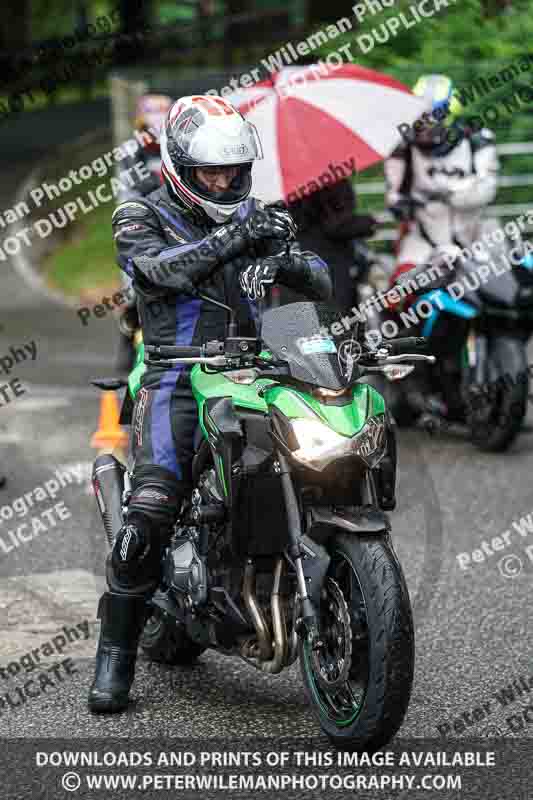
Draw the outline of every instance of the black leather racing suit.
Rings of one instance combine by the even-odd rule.
[[[226,331],[226,311],[177,290],[185,273],[201,291],[237,308],[241,334],[254,335],[257,310],[252,302],[240,296],[238,273],[255,259],[277,253],[283,245],[279,240],[262,241],[251,246],[242,235],[242,224],[261,204],[253,198],[245,200],[227,223],[217,226],[203,214],[201,219],[172,200],[166,188],[162,187],[144,198],[128,200],[116,208],[112,220],[119,265],[132,277],[145,344],[198,344],[211,339],[223,339]],[[107,578],[111,591],[131,594],[150,593],[157,587],[162,552],[183,497],[190,485],[194,435],[197,425],[197,406],[192,395],[188,369],[181,365],[171,369],[149,366],[144,374],[133,412],[131,445],[134,462],[133,491],[128,510],[127,523],[118,535],[108,563]],[[277,280],[305,293],[312,299],[326,299],[332,294],[328,268],[317,255],[301,251],[295,242],[291,247],[291,274],[280,274]],[[157,269],[144,267],[136,261],[141,256],[159,257]]]

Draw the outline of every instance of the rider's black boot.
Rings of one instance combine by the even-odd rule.
[[[106,592],[99,601],[98,616],[101,620],[101,632],[96,657],[96,671],[95,678],[90,690],[88,701],[90,711],[97,713],[113,713],[124,709],[127,705],[129,692],[134,676],[138,642],[145,619],[146,595],[124,594]]]

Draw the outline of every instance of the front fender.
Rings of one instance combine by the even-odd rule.
[[[389,533],[391,528],[388,516],[381,510],[371,507],[362,507],[363,508],[340,509],[332,510],[325,508],[312,508],[308,513],[308,524],[306,532],[311,539],[319,544],[326,545],[333,535],[340,531],[347,534],[358,535],[381,535]]]
[[[306,579],[308,592],[316,613],[318,614],[320,610],[321,591],[331,560],[330,556],[325,548],[315,540],[311,540],[309,536],[307,534],[300,536],[300,541],[302,556],[302,567]]]

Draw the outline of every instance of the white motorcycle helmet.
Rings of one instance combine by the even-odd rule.
[[[207,95],[198,95],[179,98],[169,110],[161,134],[160,143],[162,162],[162,174],[169,192],[184,205],[197,211],[201,210],[217,223],[221,223],[228,219],[248,196],[252,185],[251,170],[254,159],[263,157],[260,141],[255,127],[223,98]],[[225,192],[212,192],[195,179],[195,168],[236,166],[240,169]]]

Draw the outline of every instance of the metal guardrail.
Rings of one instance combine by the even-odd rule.
[[[501,218],[513,218],[521,215],[530,207],[521,203],[511,203],[507,204],[494,204],[487,207],[484,212],[485,216]],[[507,143],[498,145],[496,149],[499,156],[506,156],[529,155],[533,154],[533,142],[521,142],[519,143]],[[528,173],[517,175],[500,175],[499,180],[499,188],[507,188],[529,186],[533,186],[533,174]],[[357,192],[358,196],[369,195],[385,195],[385,181],[369,181],[358,183]],[[396,227],[378,231],[371,241],[394,241],[397,237]],[[380,225],[396,224],[392,214],[386,210],[374,214]],[[533,225],[527,225],[527,230],[533,230]],[[533,204],[533,191],[532,193],[532,206]]]

